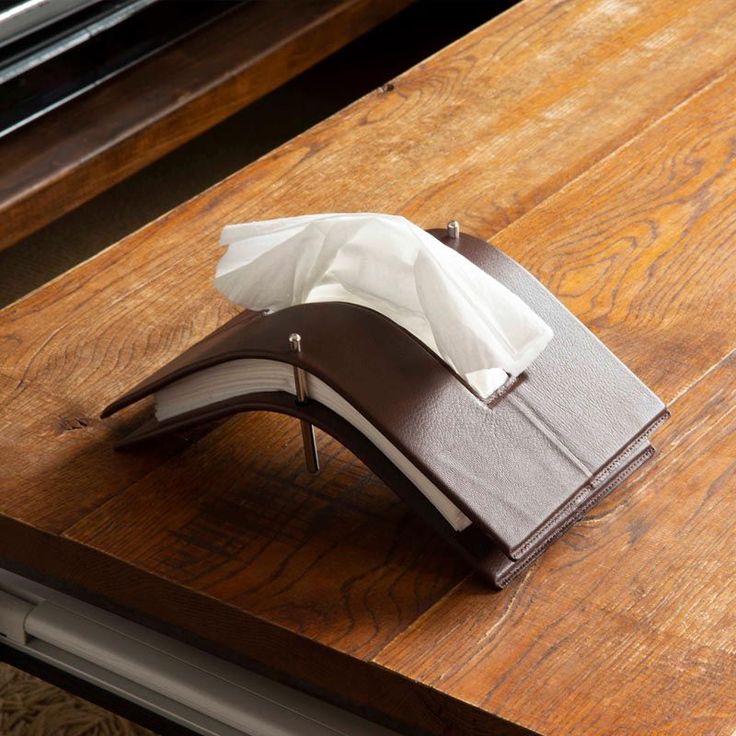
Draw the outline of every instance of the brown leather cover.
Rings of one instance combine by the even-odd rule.
[[[285,412],[311,421],[345,444],[463,554],[494,585],[501,586],[528,564],[564,530],[654,453],[646,438],[668,415],[663,403],[541,285],[515,261],[484,242],[466,235],[451,242],[443,231],[431,231],[514,291],[552,327],[556,336],[528,370],[487,402],[480,401],[436,355],[394,322],[371,310],[351,304],[327,303],[301,305],[270,314],[242,313],[166,366],[102,412],[104,417],[197,370],[233,359],[258,357],[296,364],[323,380],[348,400],[386,436],[474,522],[471,527],[457,534],[426,499],[357,429],[314,400],[298,407],[292,395],[279,392],[242,396],[158,423],[155,418],[124,441],[128,445],[238,411],[261,409]],[[288,337],[294,331],[302,335],[302,353],[290,352]]]

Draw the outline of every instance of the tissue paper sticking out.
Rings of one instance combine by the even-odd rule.
[[[403,217],[383,214],[360,213],[352,214],[319,214],[225,226],[220,242],[229,247],[216,268],[215,285],[230,300],[248,309],[276,311],[300,303],[334,301],[349,302],[372,308],[404,327],[448,363],[481,397],[487,397],[507,380],[508,374],[517,376],[538,356],[553,336],[552,330],[520,298],[454,250]]]

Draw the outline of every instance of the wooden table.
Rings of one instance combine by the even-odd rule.
[[[294,77],[409,4],[410,0],[290,0],[287,13],[282,2],[252,0],[107,82],[0,141],[0,249],[7,247],[129,176]]]
[[[736,70],[736,5],[730,0],[620,2],[527,0],[354,105],[0,313],[0,556],[4,565],[42,579],[388,723],[434,734],[732,734],[736,726],[736,298]],[[235,313],[211,286],[219,229],[225,223],[316,211],[398,211],[424,226],[441,226],[452,217],[522,261],[671,406],[674,417],[657,436],[659,458],[592,513],[505,592],[492,594],[344,449],[322,436],[323,472],[312,478],[303,471],[298,427],[290,419],[262,414],[236,417],[203,436],[186,436],[136,454],[113,453],[110,443],[140,421],[150,406],[105,423],[96,418],[103,405]]]

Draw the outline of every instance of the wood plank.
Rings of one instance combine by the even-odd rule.
[[[4,161],[0,178],[0,249],[10,245],[149,164],[295,76],[409,4],[410,0],[299,0],[290,3],[288,12],[278,3],[255,0],[145,61],[113,80],[0,141],[0,160]]]
[[[233,307],[218,297],[209,284],[218,250],[217,231],[222,223],[238,219],[243,183],[236,177],[144,230],[4,312],[0,332],[0,370],[74,404],[74,413],[89,423],[85,432],[93,446],[103,447],[108,434],[96,418],[104,404],[233,314]],[[703,242],[697,228],[691,234],[698,247],[685,240],[668,255],[669,241],[659,240],[663,261],[652,260],[659,251],[651,248],[646,255],[628,246],[629,234],[609,236],[606,259],[599,260],[596,237],[571,254],[577,243],[555,242],[555,229],[571,225],[558,209],[541,208],[532,231],[508,229],[498,243],[527,265],[565,299],[570,307],[611,343],[615,350],[669,399],[728,349],[726,338],[712,343],[712,350],[690,350],[686,341],[677,342],[678,329],[692,341],[704,338],[688,317],[688,301],[656,323],[637,304],[643,267],[668,269],[660,292],[671,287],[676,298],[693,300],[700,291],[678,291],[679,268],[694,269],[699,290],[713,287],[711,300],[728,288],[728,270],[720,267],[729,254],[720,247],[719,235],[705,234]],[[79,519],[95,497],[102,502],[114,491],[97,485],[89,501],[75,506],[80,490],[90,483],[80,469],[78,478],[56,485],[54,505],[24,498],[41,499],[38,488],[52,480],[41,475],[13,497],[13,508],[23,510],[21,518],[59,530]],[[269,199],[251,202],[247,218],[277,213],[263,208],[281,205],[288,211],[299,198],[313,195],[293,157],[301,159],[306,136],[249,169],[273,190]],[[701,189],[721,165],[717,154],[690,180],[691,166],[676,167],[672,186],[692,195],[687,213],[697,207]],[[623,304],[615,323],[603,324],[600,316],[611,300],[593,290],[606,287],[594,281],[595,272],[604,266],[623,284],[613,293]],[[48,408],[28,406],[25,415],[31,437],[46,437]],[[622,169],[618,179],[620,207],[628,207],[631,184],[629,170]],[[728,201],[730,179],[716,177],[710,188],[723,202]],[[303,209],[332,209],[334,181],[328,177],[324,204],[305,204]],[[454,186],[467,197],[463,207],[476,206],[477,190],[456,180]],[[649,332],[664,341],[658,351],[667,361],[650,361]],[[615,223],[617,212],[589,195],[584,206],[597,206]],[[137,478],[127,467],[121,482],[110,476],[110,489],[120,489]],[[576,299],[571,299],[576,279],[589,279],[592,285]],[[630,319],[637,319],[640,342],[629,341]],[[62,442],[56,446],[58,468],[68,460]],[[26,464],[24,455],[12,454],[6,466]],[[430,197],[425,224],[437,225]],[[18,426],[17,408],[5,407],[6,416]],[[680,150],[677,136],[668,150],[668,160]],[[291,175],[296,190],[274,181]],[[368,108],[383,103],[380,95],[363,101]],[[711,144],[729,150],[725,134]],[[661,364],[661,379],[681,378],[669,386],[654,373]],[[710,228],[707,213],[693,227]],[[404,192],[405,206],[412,210],[411,193]],[[537,233],[545,233],[545,248],[539,248]],[[713,322],[709,329],[723,331],[724,322]],[[657,170],[651,170],[652,186],[658,187]],[[677,121],[664,131],[672,138]],[[392,209],[386,200],[374,209]],[[334,129],[339,117],[324,124]],[[320,139],[324,125],[312,132]],[[582,206],[578,205],[574,217],[581,218]],[[628,228],[637,228],[636,213]],[[61,488],[68,488],[69,497],[63,499]],[[629,155],[628,166],[640,164]],[[708,109],[706,116],[717,114],[718,109]],[[138,473],[148,472],[149,466],[141,466]],[[267,161],[272,172],[264,174]],[[718,106],[717,95],[709,98]]]
[[[179,454],[69,530],[65,535],[182,585],[205,592],[222,601],[356,657],[368,659],[464,576],[468,571],[405,506],[350,453],[332,439],[319,432],[321,471],[316,477],[306,472],[298,426],[291,418],[252,414],[238,417],[212,433],[187,452]]]
[[[384,649],[375,660],[384,667],[544,734],[671,734],[696,733],[731,736],[736,726],[736,655],[733,607],[736,596],[736,493],[736,353],[732,355],[674,404],[673,420],[663,431],[667,453],[648,474],[628,486],[627,492],[611,496],[540,560],[519,583],[503,595],[493,597],[473,578],[466,581]]]
[[[347,655],[257,617],[244,617],[235,607],[225,606],[207,594],[151,575],[133,565],[49,532],[0,515],[0,565],[114,611],[140,623],[162,631],[222,657],[283,681],[343,707],[348,706],[364,716],[397,728],[422,733],[453,733],[448,724],[459,734],[482,734],[489,736],[531,736],[528,730],[442,694],[418,686],[409,679],[371,663]],[[72,581],[68,572],[72,570],[85,572]]]
[[[112,339],[126,341],[115,361],[115,376],[134,382],[222,322],[226,308],[210,288],[220,226],[228,222],[327,209],[397,211],[431,227],[456,215],[473,232],[486,238],[554,191],[715,75],[735,54],[733,35],[725,32],[736,23],[732,2],[707,0],[687,6],[665,2],[631,5],[625,22],[608,11],[610,2],[583,0],[570,6],[534,0],[516,7],[397,80],[392,91],[371,95],[142,231],[5,313],[3,332],[21,336],[9,354],[0,356],[0,371],[50,385],[55,392],[75,393],[69,383],[87,386],[103,373],[94,361],[75,360],[68,366],[70,340],[83,351],[98,350]],[[145,320],[132,335],[127,327],[131,320]],[[102,395],[90,413],[105,403]],[[589,71],[581,80],[579,66]],[[45,325],[56,325],[51,336]]]
[[[612,2],[583,1],[573,4],[526,2],[397,80],[393,89],[369,97],[0,314],[0,394],[5,398],[28,384],[18,417],[2,403],[0,418],[50,457],[36,473],[33,503],[9,480],[0,523],[0,558],[189,636],[234,659],[254,662],[351,705],[433,733],[499,733],[511,721],[549,733],[565,733],[565,713],[503,683],[548,677],[531,690],[545,695],[558,681],[591,734],[604,708],[586,686],[605,677],[604,653],[616,663],[614,682],[622,682],[623,665],[663,646],[662,675],[625,716],[622,701],[607,689],[624,734],[637,722],[661,724],[664,676],[682,676],[701,700],[730,713],[724,689],[704,694],[709,675],[731,676],[724,637],[734,627],[723,607],[731,600],[719,570],[700,564],[702,603],[716,599],[713,640],[690,617],[671,610],[696,564],[679,549],[679,489],[700,497],[698,526],[713,554],[720,554],[725,521],[710,501],[723,494],[716,478],[730,450],[716,428],[701,433],[733,399],[731,363],[710,369],[736,347],[732,294],[735,176],[731,141],[736,137],[736,73],[719,74],[735,50],[733,5],[714,0],[692,4],[625,4],[630,13],[614,15]],[[76,460],[69,438],[59,443],[48,429],[70,405],[73,417],[94,417],[108,400],[233,314],[210,286],[218,230],[225,222],[305,211],[372,209],[401,212],[430,227],[456,214],[468,229],[495,240],[539,276],[664,397],[676,401],[675,433],[665,435],[659,465],[627,486],[630,497],[644,502],[577,531],[548,553],[520,584],[497,596],[481,590],[413,525],[379,485],[338,448],[328,445],[330,483],[303,479],[296,469],[296,430],[279,419],[254,416],[231,421],[175,455],[128,471],[106,465],[93,475]],[[586,622],[589,609],[596,623],[611,611],[609,634],[628,634],[619,658]],[[7,478],[35,479],[10,443],[0,455]],[[556,609],[567,616],[593,661],[578,660],[562,624],[549,623]],[[84,453],[110,440],[107,427],[95,419],[85,431]],[[631,572],[638,559],[655,565],[655,550],[662,554],[657,580]],[[646,505],[661,472],[669,505]],[[494,630],[530,648],[501,647],[493,657]],[[647,130],[654,119],[714,77],[715,81]],[[70,476],[60,489],[45,472],[54,461]],[[707,712],[701,722],[734,729],[729,716]],[[643,134],[582,175],[582,170],[639,131]],[[696,664],[688,670],[674,650],[681,637]],[[622,605],[596,582],[601,576],[619,590]],[[446,639],[438,617],[444,609],[458,612],[458,622],[445,618]],[[680,720],[687,704],[680,688],[673,709]],[[687,476],[686,462],[699,454],[698,474]],[[468,655],[464,635],[488,656]],[[693,490],[701,476],[713,491]],[[204,477],[205,455],[217,474]],[[668,69],[651,49],[662,46]],[[73,517],[73,491],[83,509]],[[637,627],[630,612],[649,617]],[[505,610],[518,631],[508,634]],[[496,692],[512,701],[501,709]]]
[[[736,301],[733,297],[736,272],[731,242],[736,232],[736,173],[733,144],[736,133],[736,113],[728,101],[736,94],[736,74],[729,73],[549,200],[495,236],[494,243],[521,261],[623,360],[668,403],[736,347]]]
[[[54,395],[26,381],[20,381],[0,374],[0,387],[3,391],[3,402],[0,411],[0,513],[22,520],[31,520],[50,531],[59,532],[162,463],[202,433],[185,434],[147,448],[143,452],[125,456],[113,450],[113,442],[131,431],[151,409],[143,406],[126,419],[102,424],[98,418],[80,409],[80,403]],[[107,482],[99,480],[101,474],[107,475]]]
[[[736,117],[725,119],[722,103],[736,93],[736,76],[729,76],[589,173],[580,181],[498,235],[500,245],[523,260],[564,298],[577,297],[570,305],[630,362],[666,399],[671,400],[736,345],[731,323],[736,319],[736,303],[728,299],[734,280],[730,252],[720,246],[729,225],[736,230],[736,218],[727,215],[736,195],[736,174],[726,165],[736,129]],[[352,536],[340,505],[343,492],[354,498],[363,491],[355,476],[351,483],[303,479],[297,436],[287,419],[249,420],[230,424],[189,453],[176,459],[68,532],[71,536],[187,584],[200,567],[207,573],[195,581],[218,597],[257,613],[284,608],[281,624],[299,627],[305,622],[292,620],[281,596],[286,595],[294,611],[307,604],[333,646],[338,646],[340,626],[333,619],[328,626],[322,607],[330,613],[344,609],[344,624],[355,633],[351,602],[321,589],[320,581],[329,579],[320,563],[306,575],[293,556],[323,554],[322,545],[334,543],[327,528],[323,539],[309,520],[324,518],[324,494],[328,486],[336,535]],[[191,571],[185,559],[186,548],[193,538],[208,539],[207,529],[217,529],[224,548],[215,556],[202,554]],[[356,547],[366,563],[371,559],[361,544],[375,518],[355,540],[334,545],[346,569],[339,579],[355,579],[348,549]],[[150,509],[157,498],[164,510],[176,498],[181,517],[170,517],[162,529],[157,520],[150,529],[137,509]],[[705,327],[692,319],[693,310],[703,307],[703,297],[720,306],[720,319]],[[252,553],[273,544],[284,549],[253,568],[246,565]],[[267,425],[269,441],[248,447],[249,458],[235,462],[245,438],[262,435]],[[201,475],[209,457],[213,473],[223,484],[213,493]],[[704,185],[722,206],[697,212]],[[641,297],[643,276],[656,265],[656,278],[650,278],[651,308]],[[262,581],[269,581],[279,569],[278,592],[272,599]],[[545,232],[545,249],[530,244],[528,233]],[[643,239],[631,242],[640,222],[648,223]],[[277,507],[262,510],[262,498],[278,498]],[[635,188],[629,179],[638,160],[648,162],[637,171]],[[694,169],[689,163],[691,150],[699,151],[699,166]],[[232,510],[237,502],[246,510],[251,523]],[[370,649],[374,642],[364,632],[357,637]],[[162,493],[164,477],[170,479],[170,495]],[[132,531],[138,530],[147,541],[142,547]],[[663,167],[669,172],[664,187],[660,174]],[[379,538],[377,549],[393,547]],[[330,568],[336,563],[329,558],[319,560]],[[685,276],[689,288],[677,289]],[[262,530],[253,540],[253,524]],[[309,629],[311,636],[320,637],[320,630]],[[587,287],[579,298],[580,282]],[[387,565],[378,579],[389,574]],[[393,521],[386,529],[399,529]]]

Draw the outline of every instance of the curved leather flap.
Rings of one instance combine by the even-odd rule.
[[[201,368],[234,359],[266,358],[298,365],[340,393],[394,445],[511,558],[519,560],[551,539],[610,471],[667,415],[663,404],[523,267],[483,241],[465,235],[451,242],[442,230],[432,233],[460,251],[524,299],[555,330],[555,338],[534,363],[507,391],[486,404],[473,394],[437,356],[402,328],[373,310],[351,304],[321,303],[300,305],[271,314],[243,313],[203,340],[104,410],[103,417]],[[288,338],[293,331],[302,336],[302,352],[290,352]]]
[[[502,489],[536,486],[541,472],[551,482],[565,483],[569,478],[558,470],[565,457],[549,467],[540,467],[551,452],[543,435],[530,436],[523,415],[506,411],[501,403],[490,409],[456,377],[440,359],[422,343],[383,315],[361,306],[342,303],[317,303],[294,306],[269,315],[245,313],[183,354],[105,410],[105,416],[199,370],[234,359],[263,358],[296,364],[325,382],[346,399],[459,507],[470,519],[496,538],[503,548],[511,551],[537,522],[527,516],[525,505]],[[290,350],[289,335],[295,331],[302,336],[302,351],[297,354]],[[503,462],[503,458],[515,458],[514,463]],[[588,479],[580,472],[580,485]]]

